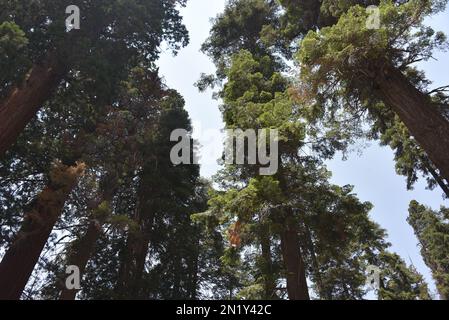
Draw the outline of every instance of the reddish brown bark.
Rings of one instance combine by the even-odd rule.
[[[48,100],[61,81],[65,73],[64,69],[55,57],[51,56],[44,63],[34,65],[28,74],[21,86],[14,88],[8,96],[4,100],[0,102],[0,156],[4,154],[15,142],[26,126],[36,114],[44,102]]]
[[[149,236],[144,231],[140,231],[137,233],[130,233],[128,236],[125,252],[122,252],[121,256],[121,261],[119,273],[119,279],[115,290],[120,299],[140,299],[139,294],[140,288],[139,283],[142,277],[146,259],[147,257],[150,240]]]
[[[73,252],[69,258],[67,265],[73,265],[78,267],[80,272],[81,277],[84,273],[85,269],[94,249],[97,240],[100,236],[102,232],[102,226],[100,222],[96,220],[92,220],[89,225],[87,230],[85,234],[72,248]],[[60,296],[60,300],[74,300],[79,290],[74,289],[70,289],[64,288],[61,292]]]
[[[79,268],[80,277],[82,278],[87,265],[94,251],[96,243],[103,231],[103,226],[105,222],[105,217],[102,217],[96,220],[95,210],[106,202],[110,206],[117,189],[117,177],[115,172],[111,174],[106,174],[102,179],[100,185],[100,193],[98,199],[92,207],[93,212],[87,231],[82,237],[82,238],[72,243],[71,252],[67,260],[67,266],[73,265]],[[69,289],[64,286],[59,297],[60,300],[75,300],[78,290],[74,289]]]
[[[420,91],[408,81],[401,71],[391,67],[386,67],[376,78],[376,87],[377,93],[381,100],[397,114],[421,147],[425,150],[432,163],[438,168],[443,178],[449,183],[449,123],[431,102],[428,96]]]
[[[133,220],[139,229],[129,232],[125,249],[120,254],[120,263],[118,280],[115,290],[118,297],[122,299],[140,299],[141,280],[144,272],[145,263],[148,253],[148,249],[150,244],[151,232],[154,222],[155,214],[152,208],[152,198],[153,195],[151,182],[143,179],[139,187],[137,208]]]
[[[19,299],[29,279],[43,249],[51,233],[53,228],[60,216],[65,203],[72,190],[76,185],[80,176],[84,173],[85,166],[82,162],[70,167],[58,163],[51,172],[49,185],[40,193],[29,211],[25,216],[22,226],[14,242],[8,250],[0,263],[0,300],[15,300]]]
[[[288,296],[290,300],[308,300],[310,299],[306,280],[305,269],[299,244],[298,230],[293,222],[287,224],[286,228],[281,235],[281,248],[284,265],[286,270],[287,288]]]
[[[133,254],[134,254],[133,269],[131,284],[131,297],[134,299],[142,299],[140,292],[141,286],[141,282],[144,272],[145,266],[145,262],[147,258],[149,245],[150,243],[150,239],[149,234],[145,232],[141,240],[134,243]]]

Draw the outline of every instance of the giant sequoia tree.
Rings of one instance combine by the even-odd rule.
[[[48,102],[38,118],[32,125],[28,126],[24,135],[17,144],[2,161],[2,171],[7,172],[15,172],[21,167],[19,175],[14,174],[6,176],[2,186],[2,193],[6,195],[11,192],[16,192],[16,197],[20,198],[23,203],[17,206],[4,205],[8,217],[8,208],[13,219],[12,223],[5,226],[9,235],[9,248],[2,260],[0,268],[5,271],[0,274],[1,294],[3,298],[18,298],[25,286],[51,232],[60,217],[66,202],[76,185],[85,168],[89,153],[87,149],[95,140],[95,131],[105,113],[95,111],[95,98],[89,95],[83,90],[89,83],[84,83],[78,79],[72,79],[72,85],[60,90],[58,96]],[[23,217],[22,228],[18,228],[19,222]],[[20,260],[15,260],[19,253],[23,256]]]
[[[82,29],[67,31],[65,24],[67,1],[0,1],[0,212],[0,299],[279,299],[322,299],[335,300],[364,299],[367,295],[366,281],[369,265],[381,268],[378,299],[430,300],[428,286],[414,267],[407,265],[398,254],[389,252],[386,232],[370,219],[371,203],[360,201],[350,185],[340,186],[330,183],[331,174],[323,163],[340,151],[347,151],[358,137],[376,139],[394,149],[397,173],[407,177],[407,187],[411,189],[421,173],[431,189],[438,185],[449,196],[446,135],[449,118],[445,88],[429,90],[430,82],[413,64],[431,57],[432,51],[446,47],[445,36],[422,25],[424,18],[442,9],[448,1],[404,0],[228,0],[224,11],[213,22],[211,32],[201,49],[213,60],[217,73],[200,77],[198,88],[215,87],[226,129],[256,130],[259,145],[267,144],[275,170],[261,176],[266,165],[259,155],[256,159],[243,150],[244,165],[226,163],[212,181],[201,180],[198,165],[174,165],[169,157],[176,142],[170,141],[171,132],[180,128],[192,135],[192,128],[182,95],[166,86],[156,64],[163,41],[175,52],[189,41],[178,10],[186,0],[92,0],[79,2]],[[447,300],[448,292],[447,208],[437,212],[412,201],[408,221],[415,231],[425,263],[431,270],[441,297]],[[366,28],[366,5],[380,5],[381,29]],[[67,286],[67,266],[79,267],[81,289]],[[278,130],[277,155],[268,140],[270,129]],[[197,144],[189,137],[191,159],[196,156]],[[295,59],[300,65],[299,78],[296,71]]]
[[[422,1],[416,0],[397,5],[392,1],[382,1],[380,5],[380,28],[369,28],[367,24],[369,17],[365,8],[361,6],[353,6],[339,16],[338,22],[332,26],[309,32],[302,42],[298,56],[301,66],[302,87],[300,91],[304,99],[312,100],[315,111],[339,108],[352,113],[370,111],[379,101],[392,110],[406,126],[411,135],[426,153],[431,162],[439,171],[446,182],[449,178],[449,160],[447,156],[448,143],[449,122],[440,108],[441,101],[427,90],[426,82],[422,75],[417,82],[413,63],[431,58],[434,49],[442,49],[447,45],[445,36],[424,25],[423,18],[440,10],[447,1]]]
[[[238,276],[240,268],[248,270],[234,280],[234,287],[229,288],[231,297],[266,299],[282,298],[286,296],[290,299],[309,299],[308,277],[318,297],[324,299],[362,299],[365,294],[365,269],[369,264],[382,265],[388,276],[385,280],[391,288],[391,295],[420,299],[426,297],[427,289],[420,276],[411,272],[404,274],[394,271],[395,264],[386,262],[388,244],[384,239],[386,233],[369,219],[368,213],[372,206],[368,203],[362,203],[352,194],[350,186],[340,187],[328,183],[329,174],[322,165],[318,158],[300,155],[300,149],[304,147],[305,129],[296,111],[300,106],[296,105],[287,92],[278,91],[286,88],[288,81],[272,69],[273,64],[268,55],[258,61],[247,51],[243,50],[232,57],[229,69],[225,69],[227,80],[223,89],[223,114],[228,128],[277,128],[279,132],[279,171],[272,176],[260,176],[257,169],[262,165],[229,165],[216,179],[222,186],[211,195],[209,211],[197,216],[206,220],[215,217],[228,233],[229,245],[221,260]],[[286,287],[280,286],[282,279],[286,279]],[[411,284],[396,287],[402,281]]]
[[[291,83],[282,73],[287,67],[279,56],[289,58],[294,47],[290,43],[304,32],[303,26],[295,29],[288,19],[293,14],[290,10],[282,11],[280,5],[271,1],[229,1],[224,13],[215,19],[210,37],[203,46],[203,50],[213,59],[217,67],[217,74],[213,76],[203,76],[198,85],[201,90],[210,85],[215,86],[225,82],[218,96],[224,100],[221,108],[227,129],[250,129],[275,128],[279,130],[279,172],[271,177],[260,177],[257,172],[261,165],[230,165],[216,178],[221,187],[211,196],[209,211],[199,216],[206,220],[216,216],[228,232],[230,246],[223,256],[223,260],[234,273],[233,287],[229,287],[231,297],[257,298],[272,299],[287,296],[291,299],[309,299],[309,292],[306,278],[313,279],[311,284],[321,299],[355,299],[364,297],[363,265],[380,264],[387,255],[384,251],[388,246],[383,239],[384,233],[366,217],[360,218],[369,211],[369,205],[356,204],[358,200],[350,195],[350,189],[329,185],[325,169],[321,165],[320,158],[331,157],[335,151],[346,147],[349,139],[343,134],[330,135],[308,141],[308,137],[315,137],[314,127],[310,127],[301,119],[308,116],[308,109],[296,99],[295,92],[288,89]],[[407,280],[427,292],[420,279],[411,277]],[[316,156],[301,155],[310,146]],[[409,289],[405,285],[396,292],[398,297]],[[286,289],[277,285],[282,278],[286,279]],[[340,207],[335,204],[346,200],[347,204]],[[365,232],[364,236],[356,232],[357,228]],[[418,290],[414,298],[423,298]],[[360,239],[368,234],[373,236],[364,238],[365,244]],[[238,269],[247,270],[243,275]],[[256,263],[249,262],[256,257]],[[250,247],[258,248],[255,252]]]
[[[1,297],[6,298],[19,298],[53,228],[60,216],[63,208],[85,165],[80,161],[88,155],[86,139],[101,128],[101,119],[108,116],[112,105],[117,103],[119,89],[122,81],[126,80],[133,67],[149,68],[158,56],[160,43],[165,39],[176,49],[187,42],[186,32],[176,9],[177,2],[166,3],[161,1],[120,3],[110,2],[105,5],[97,1],[87,3],[82,7],[84,26],[79,30],[65,31],[65,9],[69,3],[36,2],[33,9],[38,11],[37,16],[33,10],[25,11],[20,3],[2,2],[2,51],[3,55],[19,55],[3,79],[2,90],[3,101],[0,105],[0,153],[4,152],[16,139],[28,122],[35,117],[38,110],[48,105],[56,108],[47,108],[44,117],[42,113],[37,117],[47,123],[46,119],[58,118],[51,113],[63,104],[75,106],[69,113],[79,111],[78,103],[85,108],[78,119],[78,127],[67,121],[68,126],[51,138],[59,143],[67,143],[69,147],[54,155],[56,163],[54,171],[47,175],[49,182],[27,209],[23,225],[0,264],[1,274]],[[130,23],[128,18],[131,14],[142,19],[142,24]],[[15,152],[9,152],[10,165],[18,166]],[[27,61],[35,64],[27,74],[23,66]],[[26,79],[20,85],[20,69]],[[147,77],[150,86],[153,79]],[[68,174],[60,172],[64,167]],[[10,183],[12,189],[18,188]]]
[[[1,59],[14,57],[6,69],[6,76],[2,75],[0,86],[0,155],[9,149],[26,126],[63,81],[72,73],[80,73],[95,80],[92,88],[99,95],[104,93],[105,103],[110,103],[119,82],[126,79],[129,69],[139,60],[145,59],[147,66],[155,61],[159,53],[158,49],[162,41],[166,40],[175,49],[187,43],[188,38],[176,5],[184,5],[185,1],[138,0],[122,1],[84,1],[78,5],[82,16],[80,30],[65,31],[66,7],[74,4],[73,1],[37,1],[33,2],[4,0],[0,2],[0,34],[2,38]]]

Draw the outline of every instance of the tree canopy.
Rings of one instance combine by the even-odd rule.
[[[211,299],[234,300],[363,300],[371,295],[367,281],[375,268],[379,280],[373,294],[380,300],[427,300],[435,298],[432,287],[412,264],[393,251],[386,230],[371,217],[373,203],[359,199],[354,186],[331,183],[332,173],[325,163],[339,152],[349,153],[359,139],[375,140],[393,150],[397,174],[407,177],[405,187],[411,189],[422,176],[429,187],[449,197],[449,113],[447,87],[432,89],[432,81],[417,66],[417,62],[429,60],[436,51],[449,49],[446,35],[427,26],[424,20],[446,9],[447,0],[319,0],[228,0],[223,12],[211,21],[211,32],[200,49],[216,66],[214,74],[203,74],[195,85],[201,92],[212,86],[219,103],[226,133],[233,131],[231,154],[236,161],[227,162],[228,150],[223,151],[218,172],[211,180],[201,177],[199,164],[174,162],[172,156],[176,146],[191,159],[197,159],[200,146],[193,138],[193,128],[181,88],[169,88],[157,64],[165,46],[173,55],[189,44],[189,36],[181,11],[187,0],[95,0],[79,2],[81,29],[67,30],[65,12],[71,1],[0,1],[0,276],[0,299],[105,300],[192,300]],[[443,205],[438,211],[412,200],[407,221],[413,229],[424,262],[431,271],[440,299],[449,299],[449,210]],[[77,269],[80,286],[70,286],[72,268]],[[375,7],[380,24],[373,28],[369,23]],[[185,132],[180,142],[173,139],[173,132]]]

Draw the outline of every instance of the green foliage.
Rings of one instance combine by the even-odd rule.
[[[446,1],[409,1],[397,4],[393,1],[381,1],[379,6],[380,12],[380,29],[367,28],[368,13],[363,6],[352,6],[340,16],[336,24],[322,28],[318,31],[310,31],[301,42],[297,58],[301,65],[301,81],[297,88],[299,101],[305,104],[305,115],[312,127],[311,134],[318,137],[323,135],[321,127],[325,126],[326,135],[339,142],[334,144],[337,149],[345,150],[350,142],[359,137],[380,138],[382,144],[390,146],[396,152],[397,172],[407,177],[407,187],[411,188],[418,178],[418,172],[427,177],[430,189],[439,184],[447,194],[447,185],[440,176],[439,172],[431,163],[426,154],[417,144],[400,120],[389,108],[385,107],[376,90],[376,80],[385,66],[393,66],[404,72],[411,84],[425,94],[429,83],[421,72],[417,71],[412,65],[416,62],[430,59],[435,50],[445,50],[447,46],[446,36],[424,25],[423,20],[429,15],[439,11]],[[360,123],[365,123],[372,128],[366,133]]]
[[[387,232],[369,218],[373,204],[359,200],[352,187],[330,184],[331,174],[322,163],[340,150],[346,151],[358,137],[370,137],[394,149],[397,173],[406,176],[409,189],[422,173],[431,186],[449,187],[398,117],[374,95],[373,82],[382,65],[397,67],[417,89],[425,92],[431,82],[411,64],[430,58],[434,50],[446,48],[446,36],[423,25],[424,18],[441,10],[448,1],[290,0],[231,0],[213,23],[211,34],[201,49],[213,59],[218,71],[213,75],[202,75],[198,88],[217,87],[226,129],[277,129],[279,133],[279,171],[273,176],[258,176],[259,165],[225,165],[212,182],[201,180],[198,165],[172,165],[169,152],[175,143],[167,139],[175,128],[193,131],[183,97],[163,84],[155,64],[164,41],[176,52],[189,41],[178,10],[186,0],[87,0],[81,3],[81,29],[66,32],[64,24],[67,1],[0,0],[0,98],[23,80],[31,65],[53,56],[66,72],[55,93],[43,106],[12,149],[0,160],[0,252],[10,246],[26,211],[50,181],[64,183],[66,178],[52,175],[53,164],[70,165],[83,160],[88,169],[72,191],[24,295],[30,299],[57,299],[63,285],[66,264],[93,222],[98,231],[87,265],[78,299],[286,299],[285,237],[287,230],[296,230],[295,250],[301,254],[313,298],[335,300],[364,299],[367,266],[374,265],[381,269],[380,300],[430,300],[427,284],[413,266],[408,266],[398,255],[388,252]],[[442,298],[449,297],[448,208],[436,212],[412,201],[409,219]],[[375,31],[366,27],[366,5],[380,5],[381,28]],[[446,115],[447,97],[441,91],[428,97]],[[299,81],[289,76],[294,52],[301,68]],[[196,154],[194,141],[190,155]]]
[[[8,92],[8,89],[19,82],[30,65],[25,53],[25,49],[28,43],[28,40],[25,34],[18,25],[12,22],[6,21],[0,24],[0,69],[2,70],[0,78],[0,99]]]
[[[402,7],[386,1],[380,5],[384,21],[392,21],[379,31],[368,30],[365,25],[367,14],[363,6],[380,3],[376,1],[280,1],[283,10],[271,1],[232,1],[215,21],[210,37],[202,49],[211,56],[218,69],[216,76],[204,75],[198,84],[201,89],[225,82],[217,95],[224,100],[221,109],[227,128],[275,128],[280,130],[281,137],[280,150],[281,168],[276,176],[260,178],[249,165],[229,165],[215,178],[220,188],[210,194],[209,210],[194,217],[212,222],[207,227],[220,230],[231,244],[221,261],[235,272],[231,282],[237,289],[237,298],[267,298],[268,279],[275,283],[282,279],[282,261],[279,249],[279,235],[288,223],[297,224],[301,241],[300,245],[307,268],[307,274],[318,297],[322,299],[362,299],[365,295],[366,266],[373,264],[384,266],[389,287],[382,292],[384,296],[408,299],[428,299],[427,288],[421,277],[409,268],[402,282],[405,272],[395,271],[399,263],[386,262],[387,257],[400,258],[385,251],[389,246],[384,230],[370,220],[369,215],[372,205],[358,201],[350,186],[340,187],[327,183],[330,175],[320,164],[320,159],[330,157],[338,150],[346,150],[353,140],[367,133],[359,128],[361,107],[371,106],[372,138],[381,136],[384,142],[397,150],[398,172],[407,173],[411,183],[417,170],[430,171],[425,165],[426,157],[390,114],[376,117],[385,107],[357,97],[358,91],[352,92],[352,86],[369,93],[369,87],[355,79],[353,84],[347,80],[354,71],[354,67],[365,70],[366,62],[384,58],[390,44],[390,38],[400,36],[430,47],[429,51],[444,44],[444,38],[439,34],[432,40],[433,33],[426,29],[412,36],[409,28],[400,29],[401,34],[393,33],[392,26],[398,20],[409,23],[403,11],[415,11],[417,3]],[[288,90],[295,84],[284,76],[285,64],[277,59],[281,55],[288,59],[294,47],[291,43],[315,27],[325,27],[309,33],[301,43],[300,59],[302,75],[299,90]],[[304,157],[297,155],[309,144],[317,157]],[[239,27],[249,32],[240,37],[235,34]],[[425,80],[418,75],[414,78],[424,86]],[[265,20],[257,18],[264,9],[266,13]],[[284,213],[291,209],[295,214],[288,218]],[[277,297],[284,297],[282,290],[274,292]],[[241,276],[242,269],[247,273],[247,277]],[[303,141],[309,137],[313,139],[310,143]],[[392,59],[398,59],[398,53],[394,53]]]
[[[215,20],[211,30],[209,39],[203,44],[202,50],[208,53],[217,64],[222,63],[222,58],[228,58],[233,54],[242,49],[246,49],[257,55],[261,50],[258,43],[263,27],[275,22],[276,15],[279,8],[274,1],[256,0],[231,0],[227,5],[223,14],[220,14]]]
[[[179,6],[185,5],[185,0],[166,1],[156,0],[148,0],[85,1],[80,4],[81,22],[80,29],[66,32],[65,20],[67,16],[65,12],[67,7],[74,3],[67,0],[55,2],[50,0],[29,2],[25,0],[12,1],[2,0],[0,4],[2,11],[0,15],[0,24],[12,23],[22,30],[26,43],[22,43],[19,58],[23,61],[30,61],[37,64],[50,57],[56,62],[57,67],[63,70],[67,76],[70,72],[80,74],[91,81],[90,89],[105,103],[111,103],[114,98],[121,81],[126,79],[131,69],[138,64],[144,64],[150,68],[159,56],[161,42],[166,42],[175,52],[188,43],[188,35],[178,11]],[[14,70],[23,71],[28,65],[10,64],[8,68],[15,68],[10,73],[15,76]],[[11,81],[8,76],[0,82],[1,94],[5,86],[10,86]],[[17,72],[18,75],[23,77],[23,72]]]
[[[429,300],[431,299],[427,285],[424,281],[422,276],[417,272],[413,266],[407,266],[405,262],[396,254],[385,252],[381,252],[380,259],[382,262],[382,271],[380,276],[381,280],[381,287],[378,294],[380,300]]]
[[[368,78],[373,77],[374,67],[378,67],[380,63],[389,63],[398,66],[407,66],[416,61],[429,59],[434,49],[443,48],[447,45],[445,36],[441,33],[435,33],[431,28],[423,26],[423,20],[431,11],[431,3],[424,1],[411,1],[398,6],[391,1],[382,1],[379,7],[381,24],[379,29],[373,29],[367,28],[368,13],[362,6],[354,6],[341,16],[337,24],[320,29],[317,33],[311,30],[301,43],[301,48],[297,57],[302,65],[301,71],[303,80],[310,83],[315,93],[320,86],[329,85],[330,91],[334,85],[332,79],[339,82],[343,89],[349,91],[352,87],[361,89],[366,83],[358,84],[362,77],[357,75],[366,73]],[[355,74],[357,78],[351,79],[351,74]]]
[[[421,249],[421,253],[426,264],[431,270],[437,286],[438,291],[442,299],[447,299],[449,296],[449,269],[448,250],[449,236],[448,209],[443,207],[439,212],[434,211],[422,205],[415,201],[410,202],[408,222],[413,228]]]

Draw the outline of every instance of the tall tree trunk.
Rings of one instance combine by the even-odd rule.
[[[118,279],[115,291],[120,298],[125,299],[140,299],[141,283],[151,237],[151,232],[153,227],[155,216],[153,208],[153,199],[154,195],[152,181],[148,181],[146,178],[142,178],[138,191],[138,202],[133,221],[138,225],[139,229],[137,232],[129,232],[127,242],[124,250],[120,253],[121,257]],[[143,169],[142,177],[146,177],[146,169]]]
[[[310,254],[311,258],[312,267],[314,271],[314,275],[316,287],[321,299],[326,299],[330,300],[331,298],[330,296],[325,293],[321,276],[315,250],[315,246],[313,242],[312,237],[309,226],[305,224],[304,225],[304,229],[308,250]]]
[[[124,299],[140,299],[140,281],[142,278],[150,240],[149,237],[145,236],[141,233],[137,234],[132,233],[128,235],[127,244],[126,242],[125,252],[122,252],[122,255],[117,286],[115,290],[119,298]]]
[[[264,298],[270,300],[276,298],[276,284],[275,279],[273,273],[273,267],[271,249],[271,245],[269,229],[268,225],[264,224],[261,228],[260,241],[261,248],[263,261],[264,291]]]
[[[173,287],[172,294],[170,298],[172,300],[177,300],[184,299],[186,298],[181,296],[181,274],[182,270],[180,258],[179,253],[178,254],[177,252],[173,258]]]
[[[55,55],[51,55],[41,64],[37,64],[32,67],[25,80],[20,87],[14,88],[8,96],[0,103],[0,157],[14,144],[21,133],[42,106],[50,97],[66,73],[64,68]]]
[[[131,255],[132,255],[131,251],[130,238],[130,234],[129,234],[124,247],[120,250],[119,255],[119,264],[118,277],[117,282],[114,289],[115,296],[119,299],[127,299],[126,289],[129,284],[131,276],[130,277],[131,261]]]
[[[135,260],[133,264],[131,283],[131,293],[133,299],[143,299],[144,297],[142,296],[141,289],[142,288],[141,283],[143,277],[146,259],[148,254],[148,250],[150,242],[150,237],[148,232],[144,231],[143,238],[139,241],[135,242],[134,247],[134,252]]]
[[[449,183],[449,123],[439,111],[436,106],[431,103],[429,96],[423,93],[413,86],[400,70],[392,67],[385,67],[383,71],[379,73],[375,81],[377,93],[380,99],[397,114],[421,147],[424,149],[432,162],[439,170],[443,178]]]
[[[142,278],[145,262],[147,257],[151,231],[154,220],[154,215],[150,203],[152,202],[147,199],[150,193],[140,192],[138,208],[137,208],[134,220],[139,227],[139,231],[130,232],[126,243],[125,250],[121,252],[121,260],[117,285],[115,290],[118,296],[123,299],[140,299],[140,282]]]
[[[299,243],[299,238],[297,228],[293,219],[288,219],[285,229],[281,235],[281,249],[286,272],[288,296],[290,300],[310,300],[306,279],[304,264]]]
[[[25,216],[22,226],[15,240],[4,256],[0,266],[0,300],[15,300],[19,299],[29,279],[43,249],[51,233],[53,228],[60,216],[65,203],[73,189],[76,185],[80,176],[84,173],[85,166],[82,162],[70,167],[58,163],[51,171],[49,184],[38,196],[34,202],[30,210]]]
[[[83,237],[77,241],[74,242],[71,249],[71,253],[67,260],[67,265],[73,265],[78,267],[80,272],[81,279],[88,263],[94,251],[96,242],[103,232],[103,225],[105,222],[103,218],[99,220],[93,215],[91,219],[87,230]],[[93,207],[97,208],[106,201],[109,205],[112,201],[117,188],[117,178],[115,174],[106,174],[102,179],[100,184],[101,194],[99,195],[99,199]],[[78,290],[64,287],[61,292],[59,299],[62,300],[75,300]]]
[[[188,291],[188,299],[193,300],[197,300],[198,296],[197,292],[198,290],[199,274],[199,264],[200,254],[199,250],[200,244],[200,238],[199,236],[195,242],[195,247],[191,249],[194,250],[194,254],[191,255],[191,258],[189,262],[189,283],[187,291]],[[201,231],[197,230],[198,234]]]
[[[100,236],[102,232],[102,225],[99,221],[95,220],[91,220],[85,235],[74,244],[72,249],[73,251],[67,261],[67,265],[73,265],[79,267],[79,272],[81,278],[84,273],[85,269],[95,247],[96,242]],[[60,295],[59,300],[75,300],[76,295],[79,291],[76,289],[69,289],[66,287],[64,287]]]

